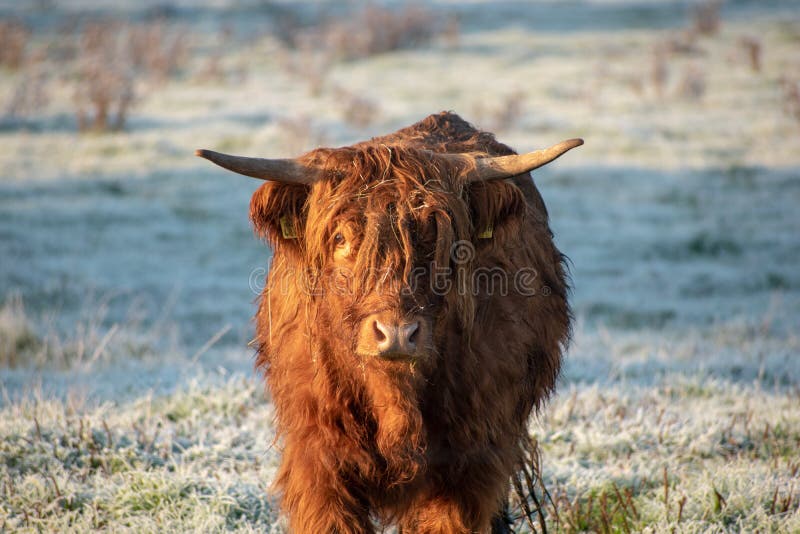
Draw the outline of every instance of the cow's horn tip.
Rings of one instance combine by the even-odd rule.
[[[195,155],[196,156],[208,159],[211,151],[210,151],[206,149],[196,149],[194,153]]]

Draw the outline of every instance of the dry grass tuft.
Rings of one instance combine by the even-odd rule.
[[[129,113],[147,81],[155,85],[164,83],[168,78],[177,76],[187,58],[187,41],[185,32],[179,28],[169,29],[163,21],[129,26],[116,21],[93,21],[85,25],[80,33],[77,51],[74,100],[79,131],[117,131],[125,128]]]
[[[369,126],[379,118],[380,108],[377,102],[369,98],[362,96],[340,87],[336,87],[333,92],[335,97],[340,103],[344,120],[350,125],[360,128],[364,128]]]
[[[314,49],[310,44],[305,44],[302,48],[298,49],[294,54],[288,52],[281,55],[282,64],[284,69],[291,74],[306,81],[311,95],[316,96],[320,96],[323,92],[328,74],[332,66],[330,59],[327,52]]]
[[[512,129],[519,124],[520,118],[525,114],[525,105],[527,97],[526,93],[520,89],[516,89],[500,98],[497,104],[491,107],[487,107],[484,101],[478,101],[473,106],[472,113],[477,123],[487,131],[506,132]]]
[[[744,53],[753,72],[761,72],[762,68],[762,59],[763,47],[760,39],[752,36],[743,36],[737,41],[740,48]]]
[[[785,77],[780,81],[783,89],[783,103],[785,111],[799,122],[800,122],[800,80]]]
[[[555,490],[555,495],[549,504],[549,512],[553,519],[556,531],[575,532],[623,532],[627,534],[639,531],[640,517],[635,501],[635,493],[633,489],[628,487],[621,488],[615,483],[609,487],[585,494],[580,494],[570,497],[566,489],[560,486]]]
[[[138,70],[146,73],[158,82],[163,82],[179,73],[187,58],[187,35],[185,30],[179,28],[171,29],[162,21],[157,21],[147,24],[132,26],[127,32],[128,48],[132,64]]]
[[[658,46],[662,47],[663,51],[668,54],[687,55],[699,55],[703,53],[703,49],[697,44],[698,34],[693,28],[688,28],[673,34],[664,39]]]
[[[135,79],[130,57],[126,56],[122,35],[123,25],[117,22],[107,21],[90,23],[85,26],[81,35],[77,63],[77,80],[74,96],[79,131],[123,130],[131,106],[135,98]]]
[[[361,8],[338,16],[327,18],[313,25],[302,27],[297,18],[288,13],[279,14],[276,36],[289,47],[282,59],[283,67],[290,73],[307,80],[311,94],[316,97],[323,93],[329,71],[336,62],[357,60],[384,53],[426,45],[440,34],[447,47],[457,47],[461,25],[453,16],[443,22],[432,11],[415,4],[404,4],[392,8],[369,4]]]
[[[0,309],[0,368],[11,368],[23,365],[41,350],[42,342],[35,333],[33,325],[26,315],[24,306],[21,296],[12,294],[6,300]]]
[[[705,0],[693,8],[692,13],[692,29],[698,33],[704,35],[713,35],[717,33],[721,25],[721,18],[720,13],[722,4],[721,0]]]
[[[0,20],[0,67],[16,70],[22,67],[25,60],[26,50],[31,33],[29,29],[22,22],[13,19],[9,20]]]
[[[109,295],[89,304],[91,309],[71,330],[69,334],[61,333],[53,323],[53,319],[47,317],[33,318],[27,313],[22,298],[12,293],[0,308],[0,368],[30,367],[40,369],[45,368],[54,369],[89,368],[99,363],[111,361],[118,357],[143,359],[151,355],[163,344],[157,340],[165,335],[165,323],[158,323],[144,328],[136,302],[132,302],[124,321],[109,324],[107,319],[113,297]]]
[[[46,106],[50,99],[48,89],[49,76],[44,68],[40,65],[31,65],[22,73],[5,105],[4,116],[8,118],[17,118],[31,116]]]
[[[685,67],[678,89],[678,96],[691,100],[701,100],[705,94],[706,90],[706,76],[703,68],[697,64],[691,64]]]
[[[316,127],[309,116],[305,115],[292,118],[283,118],[278,121],[279,128],[281,132],[281,142],[283,151],[290,154],[299,154],[320,146],[324,145],[326,137],[323,131]]]
[[[650,79],[657,96],[661,98],[665,95],[667,84],[669,80],[669,68],[667,58],[667,52],[664,46],[656,45],[653,50],[650,69]]]
[[[422,45],[430,42],[436,33],[438,24],[435,16],[428,10],[418,5],[409,4],[393,9],[375,5],[368,5],[359,11],[345,18],[330,20],[318,27],[303,33],[299,37],[300,41],[313,41],[314,48],[327,49],[334,59],[350,60]]]

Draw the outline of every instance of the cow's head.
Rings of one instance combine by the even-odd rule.
[[[314,321],[327,325],[325,342],[337,353],[390,366],[400,362],[425,363],[436,353],[437,345],[458,320],[457,330],[469,330],[475,306],[470,278],[477,252],[484,246],[502,246],[524,212],[526,203],[519,188],[505,180],[548,163],[583,141],[575,139],[529,154],[484,158],[473,154],[445,154],[399,145],[368,144],[349,148],[315,150],[297,159],[272,160],[232,156],[201,149],[196,154],[234,172],[266,180],[252,197],[250,214],[257,232],[268,240],[276,253],[273,262],[284,262],[305,289],[308,303],[314,303]]]

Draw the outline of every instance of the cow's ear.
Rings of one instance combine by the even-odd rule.
[[[525,198],[523,192],[513,183],[503,180],[492,180],[494,181],[472,183],[469,187],[469,201],[473,224],[474,239],[480,240],[487,239],[499,239],[508,231],[515,231],[521,218],[525,212]]]
[[[250,217],[253,223],[256,234],[269,242],[276,251],[281,249],[291,253],[297,252],[301,249],[307,211],[307,201],[309,190],[307,186],[266,181],[252,196],[250,204]]]

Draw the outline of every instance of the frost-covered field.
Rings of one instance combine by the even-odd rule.
[[[558,245],[571,259],[577,324],[558,394],[530,428],[542,449],[543,480],[551,495],[544,509],[550,530],[640,532],[800,531],[800,121],[800,13],[792,1],[727,1],[717,31],[690,33],[692,3],[651,0],[552,2],[431,1],[413,8],[435,21],[417,44],[383,52],[357,53],[335,39],[337,22],[362,8],[331,2],[180,2],[172,9],[156,3],[74,0],[28,3],[0,0],[2,21],[20,21],[29,31],[22,66],[0,66],[0,345],[0,531],[147,531],[286,530],[266,492],[279,455],[271,425],[271,407],[251,366],[249,315],[270,252],[252,237],[246,216],[249,196],[258,184],[217,171],[191,155],[198,147],[265,156],[291,156],[320,144],[340,145],[394,130],[439,110],[452,109],[521,151],[580,135],[587,144],[534,176],[548,204]],[[123,131],[77,133],[84,24],[99,19],[146,27],[159,15],[163,42],[183,38],[181,59],[162,81],[138,67],[132,89],[136,96]],[[395,16],[409,13],[407,4],[393,2]],[[293,43],[289,30],[307,37]]]

